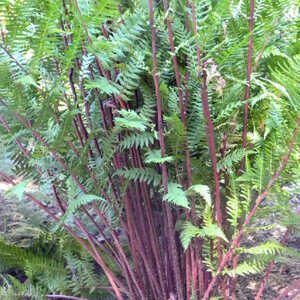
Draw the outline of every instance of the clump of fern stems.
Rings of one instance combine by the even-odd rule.
[[[111,291],[117,299],[206,299],[216,297],[236,299],[237,276],[260,272],[280,255],[298,255],[279,243],[271,242],[244,249],[241,239],[251,229],[253,217],[268,210],[278,214],[278,224],[286,227],[289,235],[299,224],[299,216],[291,211],[288,193],[281,187],[299,179],[299,92],[300,68],[299,47],[295,41],[299,27],[297,21],[297,1],[226,1],[105,1],[57,0],[47,1],[28,0],[20,2],[0,1],[2,21],[0,49],[0,128],[6,150],[14,164],[13,171],[25,178],[19,185],[0,168],[1,178],[14,186],[11,192],[20,198],[26,197],[53,219],[54,231],[63,230],[70,234],[95,261],[106,276]],[[27,179],[40,185],[40,192],[34,193],[26,191]],[[261,297],[269,272],[267,272],[256,299]],[[272,199],[273,207],[263,206],[266,198]]]

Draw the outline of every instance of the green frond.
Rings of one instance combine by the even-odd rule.
[[[229,270],[224,270],[223,273],[232,277],[236,276],[237,275],[244,276],[261,273],[265,268],[271,261],[272,260],[272,256],[261,256],[261,257],[241,262],[235,269]]]
[[[157,149],[159,150],[150,150],[145,153],[146,159],[145,158],[145,163],[159,163],[172,162],[174,157],[170,156],[161,157],[161,150]]]
[[[205,201],[208,206],[210,206],[212,205],[212,201],[210,192],[210,188],[208,186],[204,185],[196,184],[198,185],[192,185],[186,192],[187,195],[200,195]]]
[[[113,84],[108,81],[105,77],[99,77],[92,81],[87,82],[86,87],[87,89],[91,89],[95,88],[99,89],[101,93],[108,94],[108,95],[117,94],[119,93],[119,91],[116,84]]]
[[[239,219],[241,216],[241,206],[240,195],[238,191],[238,188],[234,180],[232,180],[231,185],[231,193],[226,203],[227,207],[227,211],[229,216],[229,221],[233,228],[237,229],[239,224]]]
[[[151,168],[142,168],[144,169],[136,168],[131,168],[133,169],[123,170],[117,170],[114,174],[114,176],[118,176],[116,175],[122,176],[126,179],[130,180],[137,181],[145,182],[154,186],[159,186],[161,183],[161,175],[159,175],[155,169]]]
[[[70,211],[73,213],[77,211],[79,207],[83,206],[90,203],[94,201],[100,201],[98,200],[105,202],[105,200],[99,196],[95,195],[87,194],[81,194],[76,198],[77,199],[69,200],[70,205],[69,206]]]
[[[218,162],[217,167],[218,170],[225,169],[229,170],[230,171],[232,170],[233,166],[242,161],[243,158],[247,155],[255,153],[254,151],[250,150],[246,150],[243,148],[239,148],[241,149],[236,149],[226,155],[223,159]]]
[[[156,111],[156,101],[155,96],[152,90],[150,89],[145,85],[141,85],[141,88],[140,86],[142,93],[143,103],[142,107],[138,110],[141,117],[149,122],[149,123],[152,122],[154,117],[155,117]]]
[[[238,251],[242,253],[245,253],[255,255],[274,255],[279,254],[284,251],[285,247],[283,246],[279,243],[272,241],[267,241],[267,242],[259,244],[259,245],[249,248],[239,248]]]
[[[180,238],[184,249],[186,250],[190,244],[191,240],[196,237],[205,238],[220,238],[227,242],[228,242],[228,240],[223,232],[216,224],[212,224],[205,226],[202,228],[197,227],[192,224],[193,223],[186,221],[182,226],[183,229],[180,235]]]
[[[186,196],[184,191],[180,185],[174,182],[169,182],[168,185],[168,193],[164,195],[163,200],[175,204],[175,205],[187,208],[190,208],[189,202]]]
[[[153,144],[156,139],[154,135],[150,132],[143,132],[141,133],[135,133],[128,135],[125,136],[122,141],[120,145],[120,147],[122,150],[129,149],[133,147],[138,148],[142,148],[146,147],[147,148],[152,144]]]
[[[134,129],[144,132],[147,128],[148,124],[146,120],[145,120],[133,110],[120,110],[119,112],[121,116],[122,117],[116,117],[115,119],[117,127],[118,126],[131,130],[136,130]]]

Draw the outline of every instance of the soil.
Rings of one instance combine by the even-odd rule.
[[[300,259],[298,258],[291,257],[285,262],[275,263],[269,277],[268,282],[265,288],[263,295],[261,299],[269,300],[274,299],[289,285],[296,280],[300,278]],[[257,292],[263,279],[263,275],[256,275],[248,277],[239,277],[238,286],[238,300],[250,300],[254,299]],[[300,251],[300,237],[296,237],[292,235],[287,239],[286,246],[291,247],[296,250]],[[262,241],[270,240],[270,236],[264,236]],[[295,300],[300,300],[300,295],[298,295],[293,298]],[[284,231],[281,231],[281,236],[284,236]],[[293,294],[294,291],[289,294]],[[257,239],[256,242],[257,245]]]

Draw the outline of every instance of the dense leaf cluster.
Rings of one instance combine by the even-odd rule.
[[[59,250],[54,266],[54,257],[35,256],[31,251],[0,243],[0,259],[6,259],[8,251],[19,251],[20,262],[5,261],[8,266],[22,265],[31,284],[41,293],[62,293],[85,297],[87,293],[81,289],[86,284],[93,298],[99,295],[90,287],[100,286],[120,299],[207,299],[208,294],[218,296],[224,292],[224,284],[234,294],[236,276],[260,272],[278,255],[297,255],[278,243],[268,242],[249,248],[240,246],[240,237],[250,229],[248,216],[265,217],[271,213],[275,214],[279,225],[296,231],[300,222],[288,199],[295,190],[283,188],[291,183],[299,185],[299,158],[300,140],[298,136],[300,101],[300,66],[299,25],[297,1],[248,0],[244,1],[187,1],[101,0],[97,1],[75,0],[35,0],[13,1],[0,0],[0,151],[1,155],[0,177],[14,185],[12,173],[39,185],[40,192],[28,192],[25,181],[15,186],[11,193],[21,198],[26,196],[54,219],[53,231],[68,231],[86,250]],[[227,253],[243,257],[237,265],[221,259]],[[15,278],[5,278],[6,285],[18,287]],[[10,171],[3,168],[6,161],[12,161]],[[43,274],[43,280],[35,281],[36,274]],[[254,27],[249,29],[249,19],[254,21]],[[220,273],[222,278],[211,290]],[[55,269],[61,271],[61,282]],[[255,2],[254,14],[250,6]],[[95,264],[101,267],[101,271],[95,269]],[[81,285],[73,283],[80,279]]]

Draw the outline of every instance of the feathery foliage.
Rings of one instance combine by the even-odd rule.
[[[0,0],[0,163],[0,178],[13,186],[10,195],[21,209],[24,196],[54,221],[51,245],[56,250],[45,257],[32,255],[31,247],[24,249],[2,243],[3,260],[8,248],[21,254],[22,262],[5,262],[23,270],[31,284],[22,288],[17,280],[8,276],[2,281],[7,295],[13,291],[39,293],[63,293],[96,300],[110,293],[120,299],[207,299],[211,296],[221,297],[224,290],[219,275],[233,277],[261,272],[277,255],[293,251],[272,241],[244,248],[242,236],[249,231],[264,230],[255,221],[273,212],[279,225],[287,228],[289,234],[299,228],[299,219],[289,200],[295,190],[284,187],[299,183],[299,135],[300,87],[299,16],[298,1],[247,0],[243,1],[156,1],[132,0],[110,1],[60,0],[46,1],[30,0],[16,1]],[[67,231],[82,247],[78,247],[64,235]],[[40,189],[28,191],[27,183],[33,183]],[[17,185],[14,175],[23,178]],[[244,258],[236,265],[237,256]],[[230,291],[234,297],[234,283]]]

